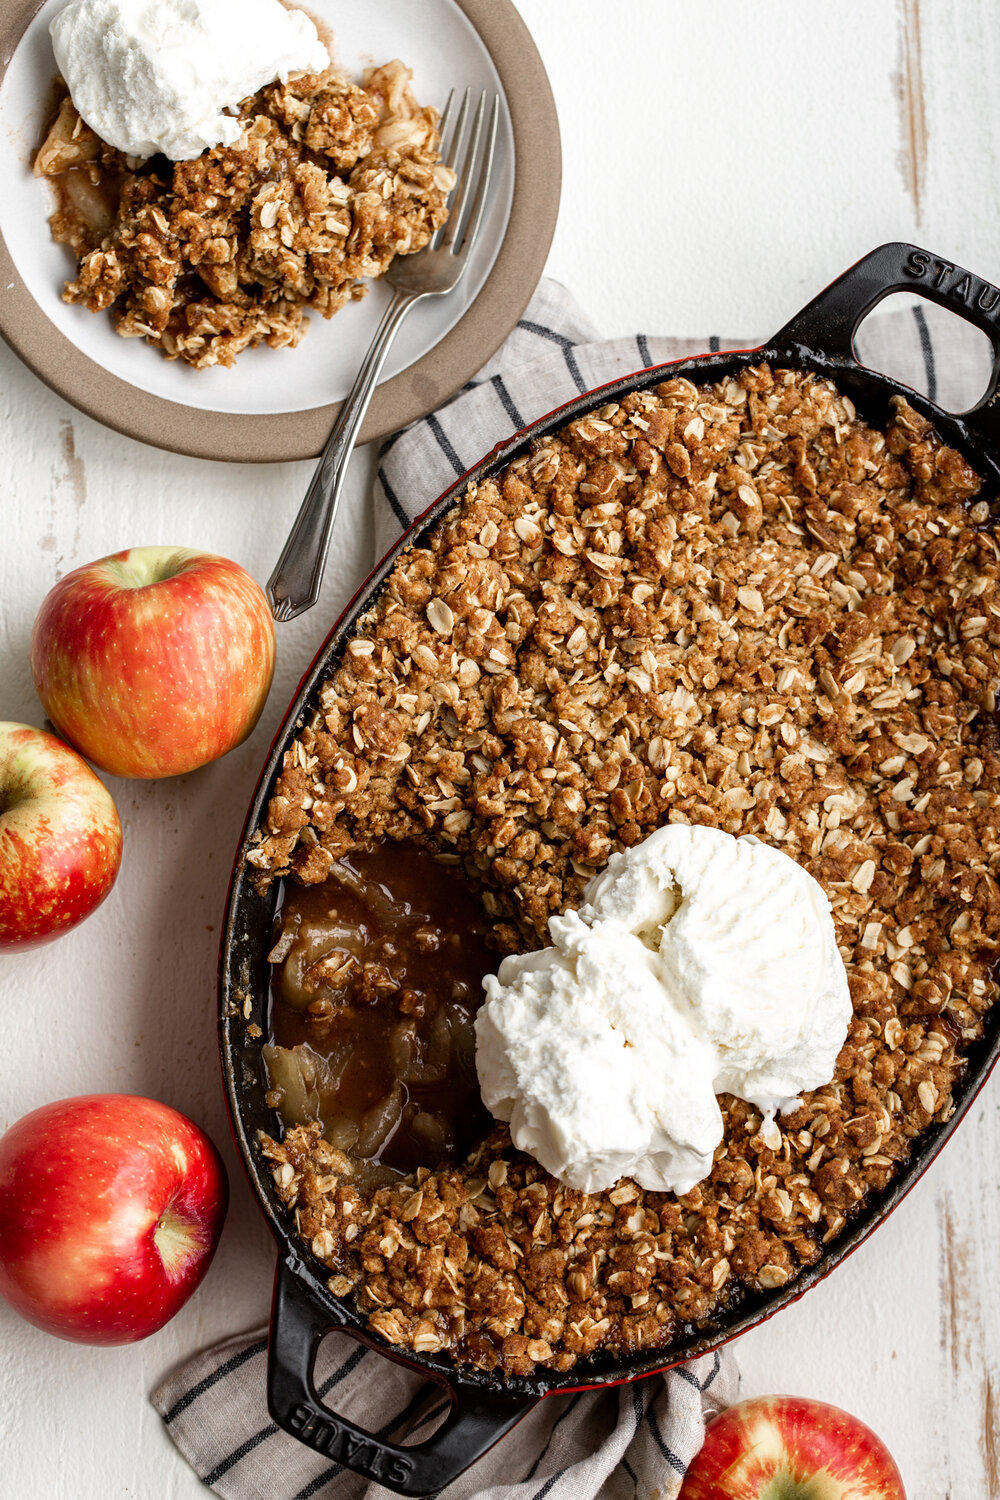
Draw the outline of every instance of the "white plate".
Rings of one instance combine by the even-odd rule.
[[[32,296],[56,327],[105,370],[154,395],[204,410],[246,414],[298,411],[327,405],[346,396],[388,300],[388,290],[376,282],[364,300],[347,305],[329,321],[312,314],[304,341],[297,349],[252,348],[239,357],[234,368],[195,370],[180,361],[168,361],[142,340],[119,338],[108,317],[61,301],[60,290],[77,266],[71,252],[51,241],[46,220],[52,206],[50,186],[30,174],[32,144],[40,140],[45,127],[44,108],[56,70],[47,26],[65,0],[46,0],[17,50],[0,89],[0,128],[13,147],[0,157],[0,224],[15,264]],[[400,57],[414,72],[414,89],[419,101],[442,109],[450,86],[502,92],[498,74],[479,36],[452,0],[378,0],[313,0],[310,13],[336,31],[337,62],[358,82],[363,67]],[[403,327],[387,363],[387,378],[407,368],[438,342],[470,306],[492,266],[508,220],[513,192],[513,139],[507,109],[502,110],[496,165],[482,234],[465,277],[454,295],[425,304]]]
[[[170,362],[142,340],[119,338],[108,316],[62,302],[60,292],[76,263],[69,250],[52,242],[48,229],[51,189],[31,174],[31,160],[45,130],[56,68],[47,25],[65,0],[3,0],[18,14],[0,19],[0,43],[18,22],[23,29],[0,84],[0,229],[6,250],[0,268],[8,271],[0,304],[0,331],[48,383],[99,419],[160,445],[218,457],[285,458],[316,452],[329,425],[329,408],[347,394],[390,294],[376,282],[365,298],[342,309],[330,321],[313,314],[298,349],[248,349],[231,369],[194,370],[180,361]],[[500,93],[502,106],[494,174],[481,236],[463,281],[455,292],[417,307],[397,338],[373,411],[375,429],[391,430],[456,389],[489,357],[519,315],[537,281],[551,235],[558,198],[559,150],[551,97],[537,53],[508,0],[310,0],[309,12],[334,34],[337,63],[357,79],[365,67],[399,57],[413,70],[416,97],[441,109],[451,87]],[[529,281],[509,323],[500,329],[495,305],[480,338],[471,340],[467,319],[503,250],[510,251],[515,204],[524,194],[525,178],[517,115],[523,112],[530,135],[539,131],[539,76],[542,81],[541,116],[555,170],[547,169],[548,237],[535,231],[519,256]],[[455,340],[454,383],[446,390],[441,381],[440,346],[466,317],[463,336]],[[298,413],[297,437],[258,420]],[[25,327],[24,292],[52,329]],[[438,353],[437,374],[421,382],[422,363],[433,349]],[[63,340],[88,364],[55,354]],[[534,150],[528,178],[539,176],[538,150]],[[530,82],[523,101],[511,97],[520,91],[522,74]],[[376,435],[371,417],[361,439]],[[426,386],[422,408],[417,393]],[[381,399],[395,390],[398,400]]]

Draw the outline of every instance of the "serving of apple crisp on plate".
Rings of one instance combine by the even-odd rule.
[[[64,292],[65,301],[111,315],[120,336],[144,339],[169,359],[179,359],[198,369],[232,365],[244,349],[295,347],[306,332],[309,310],[328,318],[367,291],[367,281],[383,274],[394,256],[420,250],[444,221],[454,174],[441,163],[436,111],[416,103],[409,69],[397,60],[366,71],[360,86],[329,72],[272,84],[242,103],[237,121],[241,132],[234,144],[211,147],[193,160],[170,162],[161,154],[141,163],[102,141],[81,119],[68,93],[35,160],[35,172],[56,186],[59,203],[50,223],[55,240],[70,246],[80,266]]]
[[[424,0],[418,11],[405,0],[315,0],[308,14],[273,3],[276,10],[312,26],[312,43],[251,47],[250,17],[266,4],[136,7],[128,0],[85,0],[96,26],[120,11],[129,24],[112,27],[114,46],[104,50],[82,26],[56,49],[50,29],[76,0],[19,0],[0,17],[0,265],[7,291],[0,310],[0,333],[48,384],[98,420],[145,441],[195,456],[241,462],[307,458],[320,452],[391,298],[378,277],[394,255],[418,249],[441,217],[445,195],[435,122],[450,93],[498,94],[501,100],[494,167],[479,240],[455,295],[423,304],[394,344],[361,435],[364,443],[410,423],[472,378],[515,325],[537,284],[554,228],[560,189],[559,136],[551,90],[533,42],[508,0]],[[176,66],[160,33],[176,13],[209,27],[189,69]],[[70,103],[52,89],[57,75],[80,97]],[[318,28],[325,52],[313,57]],[[225,46],[216,33],[233,25]]]

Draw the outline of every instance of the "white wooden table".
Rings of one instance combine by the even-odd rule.
[[[605,332],[765,335],[861,253],[885,239],[913,239],[995,281],[1000,280],[1000,37],[994,0],[806,0],[520,0],[548,67],[561,116],[565,161],[562,213],[548,271],[571,287]],[[204,1123],[225,1151],[234,1197],[220,1252],[204,1287],[169,1327],[145,1343],[114,1351],[63,1344],[29,1327],[0,1305],[0,1495],[26,1500],[176,1500],[205,1492],[171,1447],[145,1398],[162,1373],[199,1346],[264,1319],[274,1254],[228,1138],[215,1050],[215,957],[231,857],[260,762],[302,671],[372,558],[365,498],[371,455],[360,454],[320,607],[280,631],[278,678],[262,721],[249,743],[212,768],[165,784],[111,783],[127,831],[124,869],[110,901],[79,930],[40,952],[0,961],[0,1126],[53,1098],[90,1091],[131,1091],[163,1098]],[[993,1081],[945,1154],[889,1222],[832,1279],[738,1345],[746,1394],[791,1391],[842,1404],[872,1423],[896,1454],[912,1500],[978,1500],[1000,1494],[1000,1187],[1000,1083]],[[42,596],[67,569],[131,544],[170,543],[221,551],[265,579],[309,477],[307,463],[256,469],[174,458],[103,430],[49,393],[0,345],[0,717],[42,723],[27,664],[28,633]]]

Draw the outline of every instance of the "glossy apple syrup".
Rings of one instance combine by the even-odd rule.
[[[268,1098],[288,1125],[321,1120],[327,1140],[351,1155],[384,1170],[385,1176],[461,1159],[489,1127],[490,1117],[481,1102],[475,1065],[474,1015],[483,999],[482,977],[497,970],[498,956],[488,945],[490,923],[479,899],[460,874],[415,845],[387,841],[339,860],[325,883],[304,888],[286,881],[275,927],[269,1045],[264,1050],[271,1088]]]

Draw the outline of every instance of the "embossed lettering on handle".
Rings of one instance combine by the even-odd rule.
[[[900,242],[883,245],[860,260],[809,303],[770,342],[768,347],[795,357],[798,350],[858,365],[853,339],[861,323],[880,302],[895,292],[914,292],[960,316],[984,332],[992,345],[993,359],[989,383],[980,401],[970,410],[960,414],[940,413],[972,446],[987,443],[994,468],[1000,467],[1000,413],[997,396],[1000,379],[1000,288],[960,266],[920,247]],[[928,403],[936,413],[942,410]]]
[[[944,293],[948,303],[962,314],[972,307],[983,313],[1000,329],[1000,289],[969,272],[948,262],[939,260],[926,251],[912,249],[907,259],[904,271],[916,281],[923,280]]]
[[[428,1440],[407,1448],[363,1429],[323,1405],[315,1389],[313,1374],[316,1352],[324,1334],[334,1328],[347,1326],[346,1315],[338,1317],[337,1301],[325,1299],[322,1308],[303,1285],[304,1268],[281,1261],[277,1271],[271,1323],[268,1372],[268,1406],[275,1423],[332,1461],[411,1498],[428,1495],[449,1485],[537,1403],[538,1397],[462,1388],[442,1379],[437,1383],[451,1390],[453,1405],[451,1414]]]
[[[414,1466],[412,1461],[385,1448],[374,1438],[360,1435],[354,1430],[344,1426],[331,1415],[320,1416],[309,1406],[300,1403],[293,1408],[289,1424],[292,1431],[308,1443],[310,1447],[349,1468],[357,1468],[386,1484],[404,1483],[413,1472]]]

